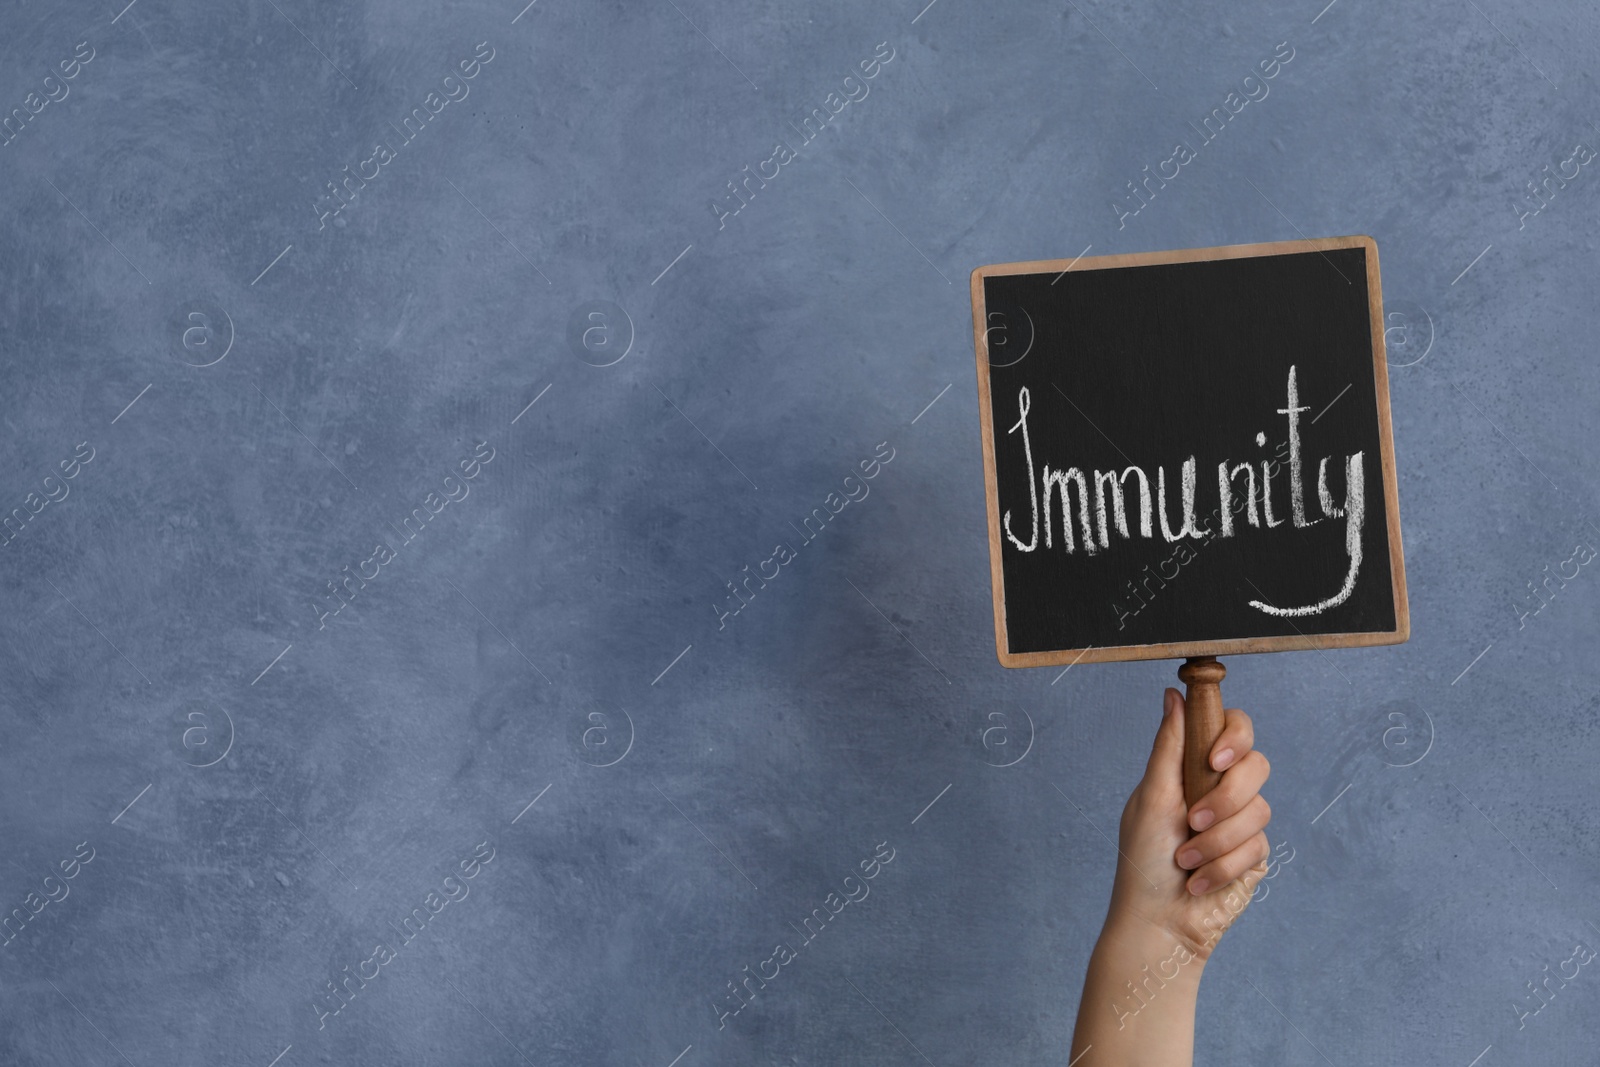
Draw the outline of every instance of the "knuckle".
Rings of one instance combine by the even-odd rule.
[[[1271,807],[1268,801],[1257,793],[1257,800],[1260,806],[1263,819],[1263,824],[1270,821],[1271,817]]]
[[[1240,795],[1239,791],[1229,783],[1225,782],[1216,792],[1215,798],[1209,806],[1213,809],[1215,816],[1214,823],[1218,824],[1236,814],[1244,804],[1244,799]]]

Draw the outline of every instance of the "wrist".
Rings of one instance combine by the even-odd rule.
[[[1113,914],[1107,918],[1094,952],[1119,973],[1126,970],[1128,981],[1148,981],[1152,975],[1161,982],[1196,991],[1209,954],[1194,951],[1188,940],[1165,928],[1136,917]]]

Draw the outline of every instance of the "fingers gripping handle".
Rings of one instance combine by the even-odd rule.
[[[1224,729],[1225,716],[1219,687],[1227,670],[1213,656],[1189,657],[1177,672],[1186,687],[1185,710],[1185,742],[1183,772],[1185,803],[1190,807],[1214,788],[1221,781],[1222,773],[1211,769],[1209,758],[1212,747]]]

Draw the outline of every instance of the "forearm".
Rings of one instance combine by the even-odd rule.
[[[1193,955],[1176,939],[1145,928],[1132,928],[1109,921],[1090,959],[1069,1061],[1076,1067],[1188,1067],[1192,1064],[1195,1009],[1203,960]]]

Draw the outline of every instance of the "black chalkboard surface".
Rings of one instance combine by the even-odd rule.
[[[1377,249],[1370,237],[1353,237],[986,266],[972,272],[972,289],[998,655],[1006,667],[1399,643],[1409,634],[1388,401]]]

